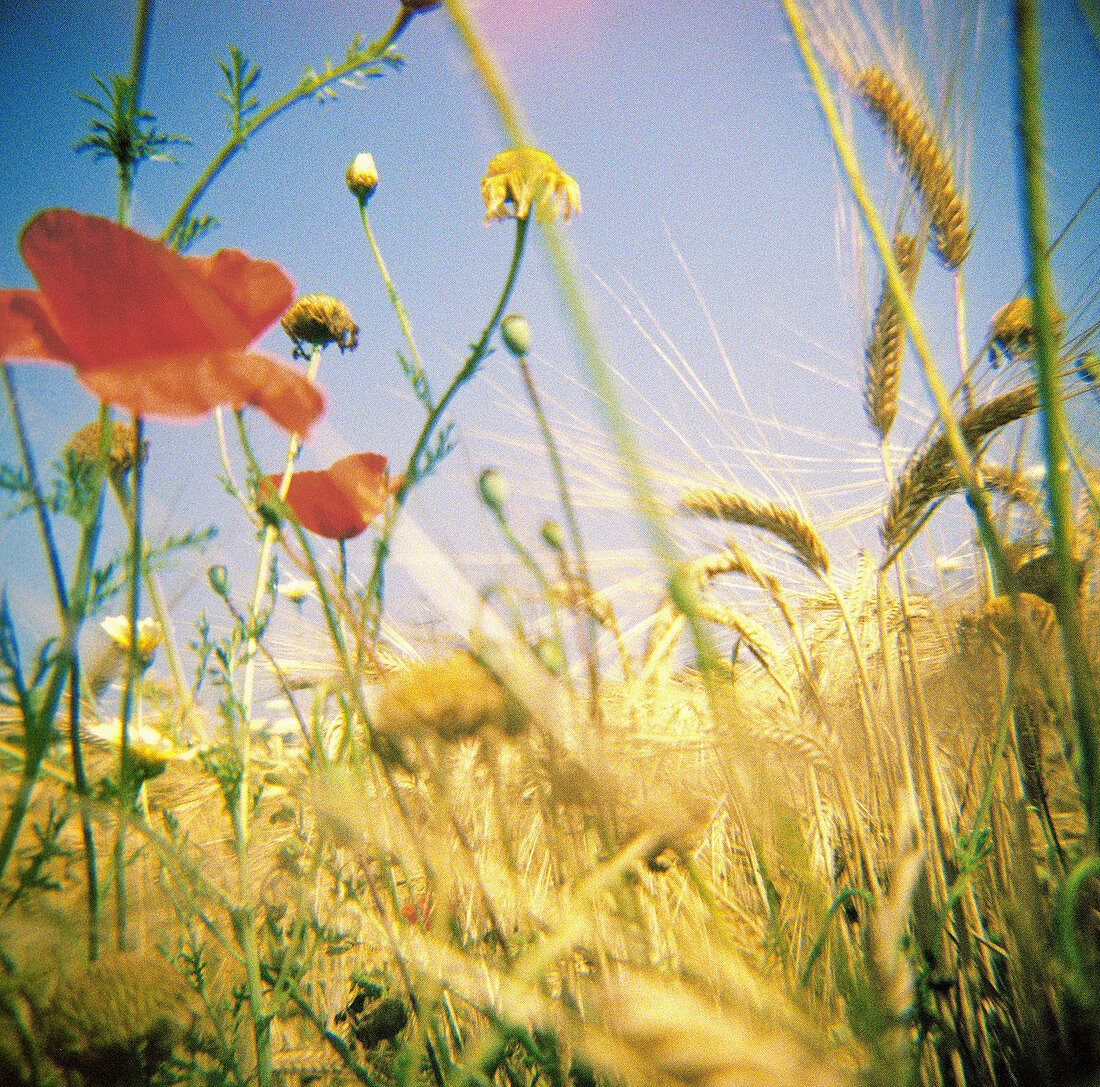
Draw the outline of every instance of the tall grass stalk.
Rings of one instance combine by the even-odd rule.
[[[1018,74],[1019,141],[1024,184],[1024,239],[1034,300],[1035,363],[1042,410],[1042,431],[1046,465],[1046,482],[1058,586],[1053,603],[1062,633],[1073,696],[1073,713],[1079,749],[1079,782],[1089,823],[1089,839],[1092,852],[1100,852],[1100,718],[1089,659],[1082,634],[1075,575],[1074,523],[1068,485],[1067,422],[1058,380],[1058,363],[1052,320],[1056,305],[1050,271],[1046,203],[1043,181],[1041,104],[1038,27],[1035,0],[1016,0],[1015,27]]]

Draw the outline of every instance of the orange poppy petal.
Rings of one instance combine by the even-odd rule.
[[[9,359],[17,358],[51,360],[66,362],[70,360],[70,351],[54,327],[48,304],[38,291],[17,290],[0,290],[0,358]]]
[[[50,209],[39,214],[22,231],[21,252],[51,310],[55,328],[68,346],[76,369],[104,370],[113,366],[156,365],[164,358],[241,351],[254,341],[293,301],[293,285],[277,265],[252,259],[237,251],[225,250],[207,258],[184,257],[161,243],[107,220],[65,209]]]
[[[303,528],[328,539],[345,540],[361,534],[385,506],[392,489],[386,473],[387,458],[375,453],[361,453],[342,458],[325,470],[309,470],[296,473],[291,479],[286,500]],[[282,478],[276,474],[266,477],[268,485],[277,491]]]
[[[205,415],[218,406],[257,407],[285,430],[305,436],[324,410],[324,395],[300,371],[261,354],[236,352],[195,358],[166,358],[131,369],[86,367],[77,370],[81,382],[101,401],[141,416],[188,418]]]

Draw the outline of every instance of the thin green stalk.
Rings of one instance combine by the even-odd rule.
[[[440,399],[431,409],[415,443],[400,485],[394,495],[390,513],[387,517],[376,549],[374,565],[367,585],[366,599],[376,603],[376,611],[372,618],[375,634],[383,616],[384,567],[394,526],[412,488],[419,479],[420,460],[444,412],[459,389],[475,375],[478,366],[487,353],[489,342],[512,293],[523,255],[529,222],[528,218],[516,219],[516,236],[510,265],[502,291],[480,338]]]
[[[59,553],[54,536],[48,510],[42,494],[34,457],[27,433],[10,365],[4,362],[1,371],[15,435],[33,499],[36,518],[45,553],[47,558],[59,616],[62,624],[69,608],[69,599],[61,566]]]
[[[583,591],[589,591],[591,584],[580,529],[570,497],[562,463],[527,364],[526,355],[518,355],[517,359],[528,395],[552,466],[560,501],[568,523],[578,575]],[[586,644],[583,648],[587,662],[592,716],[598,722],[602,719],[599,696],[599,672],[595,649],[596,641],[596,619],[583,607],[584,619],[581,628],[586,636]]]
[[[160,236],[165,243],[177,233],[215,179],[258,130],[302,100],[312,97],[320,90],[381,59],[408,23],[411,12],[402,5],[391,27],[378,41],[370,44],[365,51],[356,53],[315,80],[304,80],[263,109],[246,125],[233,133],[192,187]]]
[[[140,109],[140,100],[147,60],[152,6],[152,0],[139,0],[135,24],[134,42],[130,78],[128,84],[129,95],[128,108],[129,112],[128,123],[136,126]],[[129,226],[131,214],[131,200],[136,163],[133,159],[121,155],[117,158],[119,182],[118,207],[118,222],[124,226]]]
[[[262,1087],[267,1087],[273,1075],[269,1014],[265,1008],[257,942],[255,910],[255,892],[251,875],[249,826],[251,743],[251,709],[258,642],[253,628],[267,582],[272,550],[277,533],[275,526],[267,525],[264,531],[253,592],[247,613],[248,629],[244,652],[245,670],[242,682],[236,742],[241,769],[241,779],[231,814],[234,842],[237,858],[239,903],[231,913],[234,930],[244,955],[255,1046],[258,1080]],[[280,500],[286,498],[293,472],[293,466],[303,440],[297,433],[290,438],[278,492]],[[323,346],[314,343],[307,367],[307,377],[311,382],[316,376]],[[236,413],[239,434],[243,445],[248,447],[242,412]]]
[[[126,828],[132,804],[136,798],[135,771],[131,757],[129,731],[134,709],[135,689],[139,674],[140,657],[138,631],[141,577],[143,562],[142,508],[143,486],[143,459],[141,455],[143,439],[143,420],[138,416],[134,416],[132,515],[130,523],[130,563],[128,593],[128,616],[130,639],[120,718],[119,795],[119,814],[115,842],[116,936],[118,951],[126,951],[127,909],[125,879],[125,850]]]
[[[362,224],[373,254],[401,328],[418,373],[423,373],[423,366],[411,327],[372,230],[366,208],[367,202],[365,198],[358,201]]]
[[[1100,848],[1100,722],[1080,620],[1074,571],[1074,523],[1068,481],[1067,422],[1058,379],[1058,362],[1051,316],[1055,307],[1047,244],[1047,209],[1042,177],[1042,130],[1037,16],[1035,0],[1017,0],[1015,12],[1020,147],[1024,182],[1024,236],[1034,300],[1035,366],[1040,397],[1041,423],[1047,470],[1046,483],[1051,523],[1052,545],[1058,577],[1054,605],[1062,635],[1071,686],[1078,747],[1077,775],[1089,828],[1089,843],[1094,853]]]

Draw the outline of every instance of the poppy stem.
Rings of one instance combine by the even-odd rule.
[[[383,612],[383,587],[384,565],[394,527],[410,491],[426,474],[420,463],[444,412],[459,389],[474,376],[480,363],[488,353],[488,345],[512,293],[521,263],[529,226],[529,217],[516,218],[516,233],[511,262],[501,294],[480,338],[440,399],[431,409],[415,443],[404,474],[385,519],[381,537],[376,547],[374,565],[368,582],[366,599],[372,604],[370,621],[372,625],[371,640],[376,639]]]
[[[130,526],[130,563],[128,593],[128,619],[130,634],[120,719],[119,779],[118,783],[119,813],[115,844],[116,935],[118,951],[126,951],[127,910],[125,878],[125,852],[126,826],[131,808],[137,792],[135,771],[131,756],[129,730],[134,711],[135,689],[140,663],[138,628],[141,578],[143,566],[142,500],[143,488],[143,419],[134,415],[133,482],[131,495],[132,515]]]

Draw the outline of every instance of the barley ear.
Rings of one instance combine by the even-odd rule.
[[[904,350],[904,327],[894,298],[887,283],[884,282],[872,325],[870,337],[865,351],[866,361],[864,405],[868,420],[880,438],[886,439],[896,417],[901,368]],[[900,233],[893,240],[894,255],[907,290],[912,291],[916,276],[917,267],[916,238]]]
[[[891,78],[879,68],[873,67],[864,71],[857,80],[856,90],[869,112],[888,133],[904,162],[935,232],[937,250],[948,268],[958,268],[966,258],[971,246],[972,230],[968,228],[966,203],[955,190],[951,167],[921,114]]]
[[[829,563],[826,551],[815,531],[802,516],[790,508],[764,502],[731,490],[722,488],[703,488],[684,493],[681,498],[681,510],[686,513],[705,516],[715,520],[728,521],[766,531],[791,546],[797,558],[813,573],[828,572]]]

